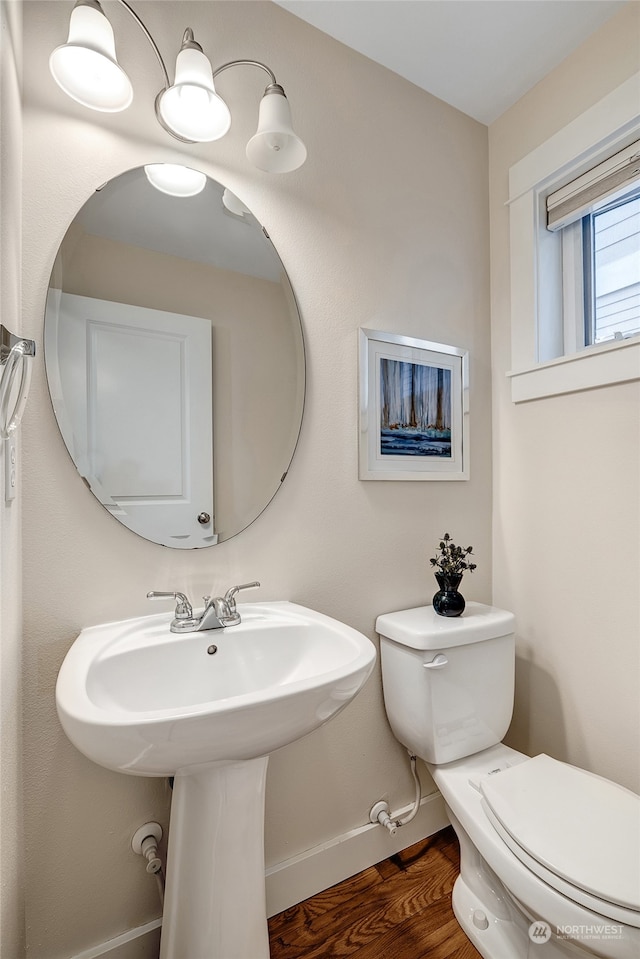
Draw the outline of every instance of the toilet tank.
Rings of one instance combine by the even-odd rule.
[[[381,639],[381,663],[386,712],[395,737],[413,753],[431,764],[448,763],[500,743],[510,724],[513,708],[515,649],[515,618],[511,612],[469,601],[461,617],[449,618],[437,615],[431,605],[380,615],[375,624]]]

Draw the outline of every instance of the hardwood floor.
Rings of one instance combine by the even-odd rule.
[[[271,959],[403,959],[476,959],[480,956],[459,927],[451,909],[451,891],[459,869],[459,850],[454,831],[450,827],[343,882],[269,919]]]

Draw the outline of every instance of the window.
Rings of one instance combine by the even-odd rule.
[[[590,214],[582,219],[583,242],[585,346],[613,339],[619,340],[640,332],[640,192],[635,192],[630,196],[610,204],[598,212]]]
[[[509,187],[511,305],[511,395],[515,403],[640,379],[640,117],[638,109],[639,74],[634,75],[510,168]]]
[[[564,355],[601,343],[623,339],[640,331],[640,167],[640,140],[547,196],[547,230],[560,233],[561,239],[563,332],[561,351]]]

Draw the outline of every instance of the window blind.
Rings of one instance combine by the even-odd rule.
[[[547,197],[547,228],[552,231],[557,231],[592,211],[600,202],[632,188],[636,185],[640,186],[640,139]]]

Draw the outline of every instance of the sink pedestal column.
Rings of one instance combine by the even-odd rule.
[[[160,959],[270,959],[266,914],[264,852],[264,802],[268,757],[243,761],[221,762],[177,771],[174,780],[167,861],[167,876]]]

